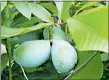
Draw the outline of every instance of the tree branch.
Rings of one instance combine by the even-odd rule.
[[[12,80],[12,69],[11,65],[13,65],[11,63],[12,59],[11,46],[10,39],[7,39],[8,52],[9,56],[9,80]]]

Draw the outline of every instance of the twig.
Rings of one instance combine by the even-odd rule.
[[[65,33],[67,36],[68,30],[68,25],[66,25],[65,28]]]
[[[9,59],[9,80],[12,80],[12,69],[11,65],[12,57],[11,48],[11,44],[8,38],[7,40],[8,49]]]
[[[28,77],[27,77],[25,72],[22,66],[19,64],[22,70],[23,74],[26,79],[27,80],[29,80]]]
[[[73,69],[69,74],[64,80],[67,80],[69,78],[76,72],[86,65],[97,53],[96,51],[92,56],[87,59],[87,61],[86,61],[81,65],[73,71]]]

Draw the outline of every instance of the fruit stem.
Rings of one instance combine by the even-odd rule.
[[[8,39],[7,41],[8,48],[9,60],[9,80],[12,80],[12,69],[11,65],[12,57],[11,49],[11,45]]]
[[[53,41],[53,40],[49,40],[51,44]]]
[[[69,74],[64,80],[67,80],[69,78],[76,72],[86,65],[97,53],[96,51],[92,56],[91,56],[81,65],[74,70],[72,70]]]
[[[67,35],[68,30],[68,26],[66,24],[65,29],[65,34]]]

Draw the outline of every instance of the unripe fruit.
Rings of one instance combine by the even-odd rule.
[[[75,65],[77,61],[77,54],[73,46],[70,45],[67,41],[61,40],[54,40],[52,46],[51,50],[52,58],[52,59],[54,66],[58,72],[62,73],[66,73],[70,71]]]
[[[62,27],[53,27],[52,30],[52,39],[55,40],[66,40],[66,37],[64,31],[60,28]]]
[[[38,40],[36,41],[27,41],[23,43],[14,50],[14,54],[13,55],[14,59],[16,62],[24,67],[35,67],[39,66],[48,60],[48,59],[50,55],[50,49],[51,49],[49,40]]]

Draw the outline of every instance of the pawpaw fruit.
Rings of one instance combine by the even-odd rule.
[[[62,73],[66,73],[70,71],[75,65],[77,62],[77,55],[76,51],[73,46],[68,43],[67,41],[63,40],[53,40],[52,48],[51,49],[52,61],[54,66],[58,72]]]
[[[48,59],[50,55],[50,50],[51,48],[49,40],[34,40],[32,41],[27,41],[23,43],[14,50],[13,57],[16,62],[24,67],[35,67],[39,66],[48,60]]]
[[[51,34],[53,40],[66,40],[66,37],[64,31],[60,28],[62,27],[56,26],[58,27],[55,26],[53,27],[52,28],[51,32],[52,36]]]

